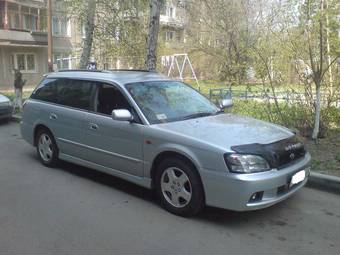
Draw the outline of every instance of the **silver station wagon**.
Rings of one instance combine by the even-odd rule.
[[[225,99],[219,108],[195,90],[181,82],[173,80],[156,72],[119,70],[115,71],[78,71],[74,70],[48,74],[37,87],[25,104],[21,128],[23,138],[37,149],[38,157],[45,166],[55,166],[59,159],[105,172],[150,189],[155,189],[164,208],[177,215],[190,216],[199,213],[206,205],[238,211],[253,210],[268,207],[285,199],[304,186],[309,175],[310,154],[304,150],[304,146],[289,129],[269,123],[251,118],[225,113],[223,109],[231,104]]]

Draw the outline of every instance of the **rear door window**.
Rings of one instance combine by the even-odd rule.
[[[79,80],[66,79],[62,79],[58,81],[57,91],[58,99],[58,104],[80,109],[87,110],[93,110],[93,99],[95,86],[95,82],[91,81]]]

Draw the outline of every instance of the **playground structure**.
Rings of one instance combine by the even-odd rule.
[[[184,79],[188,79],[195,80],[198,89],[200,92],[200,85],[191,62],[187,53],[183,53],[181,54],[175,54],[168,56],[163,56],[170,59],[170,63],[167,74],[168,76],[176,79],[180,79],[182,82]],[[189,66],[190,74],[191,72],[191,77],[186,77],[184,76],[186,68],[186,66]],[[175,76],[176,72],[175,72],[177,68],[177,70],[178,76]]]

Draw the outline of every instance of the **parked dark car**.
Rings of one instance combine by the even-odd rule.
[[[8,119],[11,118],[13,109],[12,103],[9,98],[1,94],[0,95],[0,120],[4,119]]]

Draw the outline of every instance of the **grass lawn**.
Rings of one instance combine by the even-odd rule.
[[[318,144],[317,144],[309,139],[305,139],[305,144],[312,157],[312,171],[314,171],[326,174],[338,176],[340,177],[340,129],[330,131],[327,137],[318,140]]]

